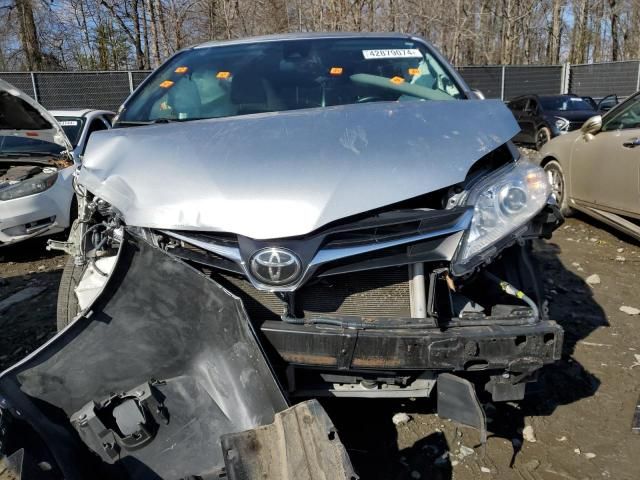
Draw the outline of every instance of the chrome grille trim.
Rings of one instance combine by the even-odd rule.
[[[180,240],[198,247],[233,261],[241,265],[242,261],[239,248],[226,246],[213,242],[209,242],[197,239],[190,236],[167,230],[158,230],[158,231],[171,237]]]
[[[473,210],[469,209],[463,213],[455,224],[449,228],[436,230],[423,233],[372,244],[342,247],[327,249],[320,249],[310,262],[309,267],[321,265],[330,262],[361,254],[373,252],[384,249],[399,246],[455,233],[467,229],[473,216]]]
[[[183,234],[166,230],[158,230],[162,233],[174,238],[188,243],[221,256],[237,263],[254,287],[262,291],[277,292],[290,292],[299,289],[312,275],[322,265],[354,256],[374,252],[392,247],[396,247],[456,233],[468,228],[473,217],[473,209],[467,209],[452,226],[394,239],[370,244],[320,249],[306,266],[300,279],[294,284],[276,287],[262,284],[252,277],[245,263],[242,259],[240,248],[221,245],[215,242],[206,241]]]

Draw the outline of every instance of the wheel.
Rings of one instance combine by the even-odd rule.
[[[549,128],[545,127],[541,127],[536,133],[535,142],[536,150],[540,150],[544,144],[551,140],[551,132]]]
[[[57,310],[57,330],[59,331],[67,326],[80,311],[75,289],[81,279],[86,266],[77,266],[75,265],[73,256],[68,256],[63,271],[58,291]],[[77,242],[79,233],[77,213],[69,230],[69,235],[66,241]]]
[[[561,165],[556,160],[552,160],[544,165],[544,169],[547,175],[548,180],[551,186],[551,188],[561,212],[565,216],[569,216],[572,214],[572,210],[568,204],[568,198],[565,185],[565,179]]]
[[[76,287],[80,281],[86,267],[75,265],[73,256],[69,256],[64,267],[59,287],[57,306],[57,330],[59,331],[69,325],[75,316],[79,313],[80,309],[75,291]]]

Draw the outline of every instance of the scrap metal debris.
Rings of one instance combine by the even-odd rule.
[[[247,480],[255,479],[274,480],[299,479],[313,480],[332,479],[355,480],[359,478],[353,469],[345,448],[339,439],[335,428],[330,419],[318,401],[314,399],[296,405],[275,415],[274,423],[243,432],[226,434],[221,437],[227,473],[230,479]]]

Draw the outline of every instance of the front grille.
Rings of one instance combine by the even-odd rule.
[[[364,271],[330,276],[304,286],[295,293],[295,301],[297,308],[303,312],[306,318],[315,318],[325,315],[350,315],[362,317],[392,317],[407,318],[411,317],[410,308],[408,271],[407,266]],[[213,273],[214,279],[241,298],[250,317],[256,320],[265,320],[278,319],[284,310],[282,301],[273,293],[257,290],[247,279],[220,272]]]

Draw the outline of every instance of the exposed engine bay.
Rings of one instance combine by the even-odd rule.
[[[35,183],[40,182],[54,182],[58,168],[54,166],[47,166],[40,164],[12,164],[2,162],[0,165],[0,194],[6,188],[11,187],[22,182],[27,181]]]

